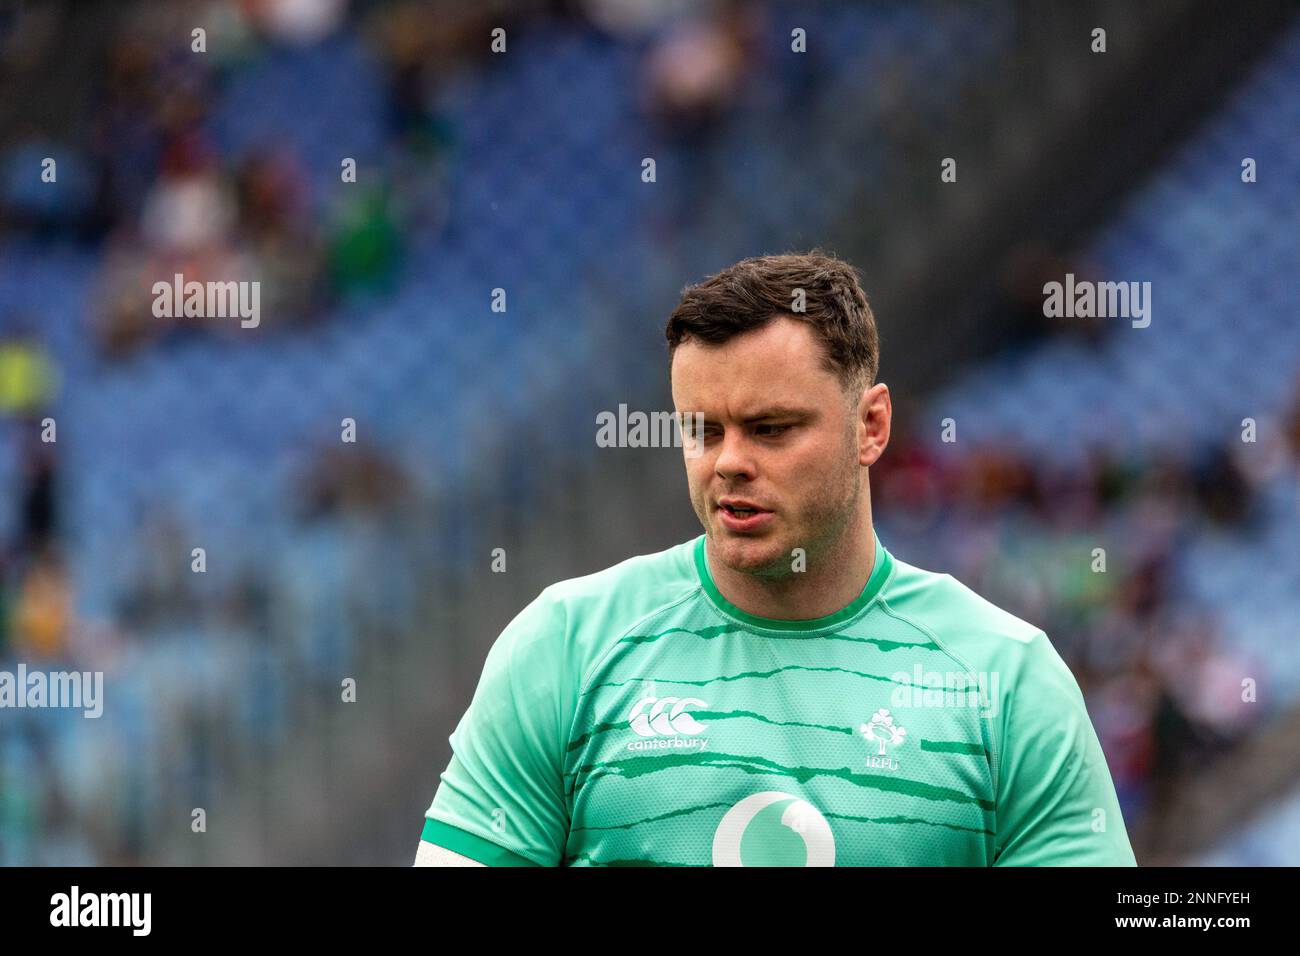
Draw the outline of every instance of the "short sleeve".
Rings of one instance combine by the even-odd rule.
[[[994,866],[1136,866],[1136,861],[1128,838],[1111,775],[1076,679],[1041,631],[1030,640],[1005,697],[997,795]]]
[[[563,778],[563,756],[573,707],[566,690],[570,683],[565,657],[566,624],[563,606],[544,591],[509,623],[490,649],[473,698],[450,738],[453,753],[427,813],[422,839],[489,865],[557,865],[563,857],[569,821]]]

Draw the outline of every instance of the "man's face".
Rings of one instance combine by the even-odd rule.
[[[780,316],[759,329],[738,335],[718,346],[688,339],[677,347],[672,362],[672,386],[675,409],[690,427],[697,412],[703,415],[703,447],[689,448],[685,459],[691,502],[712,543],[714,556],[731,569],[776,578],[792,573],[793,549],[803,547],[809,566],[841,537],[858,508],[865,461],[860,454],[859,402],[848,399],[839,376],[824,367],[824,348],[809,324]],[[752,513],[736,510],[744,505],[758,510]]]

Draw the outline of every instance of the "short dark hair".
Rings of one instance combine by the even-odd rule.
[[[826,367],[839,375],[846,389],[860,389],[874,383],[878,371],[879,345],[875,320],[855,270],[848,262],[815,248],[805,253],[791,253],[747,258],[683,290],[680,302],[670,316],[665,330],[670,361],[680,343],[692,339],[717,346],[739,334],[761,327],[780,315],[810,324],[825,348]],[[804,312],[792,312],[797,288],[804,290]]]

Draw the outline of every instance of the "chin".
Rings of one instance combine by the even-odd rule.
[[[722,527],[714,536],[714,544],[719,558],[731,569],[743,572],[755,572],[768,569],[782,562],[783,552],[778,542],[770,537],[747,537],[733,533]]]

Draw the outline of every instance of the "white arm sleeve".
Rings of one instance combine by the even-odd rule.
[[[484,866],[484,864],[421,839],[413,866]]]

